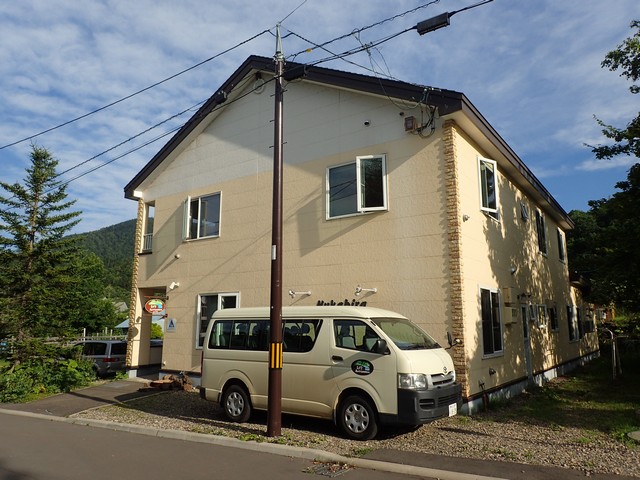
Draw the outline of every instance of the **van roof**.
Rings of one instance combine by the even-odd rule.
[[[371,307],[349,306],[300,306],[282,307],[282,318],[309,317],[333,317],[338,316],[342,317],[367,318],[407,318],[400,314],[387,310]],[[218,310],[213,314],[213,318],[219,318],[223,317],[230,318],[270,318],[270,307],[250,307],[248,308],[231,308]]]

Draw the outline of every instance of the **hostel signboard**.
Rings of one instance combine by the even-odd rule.
[[[165,310],[165,303],[162,299],[152,298],[146,302],[144,307],[146,312],[153,314],[158,314]]]

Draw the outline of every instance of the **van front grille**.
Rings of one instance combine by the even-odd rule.
[[[447,406],[451,404],[456,403],[458,399],[458,393],[442,396],[435,399],[420,399],[419,404],[421,410],[427,410],[439,407]]]
[[[441,374],[431,374],[430,379],[431,385],[435,387],[439,387],[455,383],[454,376],[453,372],[450,372],[446,374],[439,373]]]

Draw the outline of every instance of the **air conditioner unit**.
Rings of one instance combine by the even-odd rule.
[[[503,301],[505,305],[511,306],[515,306],[516,302],[516,293],[515,288],[511,287],[502,287],[501,290],[502,301]]]
[[[518,308],[514,307],[505,306],[503,309],[503,323],[506,325],[517,323],[518,319]]]

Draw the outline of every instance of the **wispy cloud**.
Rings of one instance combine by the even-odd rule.
[[[574,173],[598,170],[612,190],[626,159],[610,163],[614,168],[588,159],[588,145],[603,142],[593,115],[618,126],[636,115],[624,79],[599,67],[604,55],[630,34],[629,21],[640,16],[638,0],[616,0],[615,7],[599,0],[532,0],[517,2],[497,0],[488,5],[453,16],[449,27],[422,37],[411,31],[373,50],[352,57],[348,60],[371,68],[370,52],[376,69],[387,70],[401,80],[463,91],[531,168],[553,188],[556,181],[561,182],[561,197],[569,209],[587,202],[590,192],[572,181]],[[10,143],[66,121],[121,98],[217,54],[266,29],[270,28],[300,5],[300,0],[214,2],[157,0],[122,2],[98,0],[79,7],[75,0],[26,0],[5,3],[0,21],[0,105],[0,145]],[[83,162],[211,95],[249,54],[273,56],[276,39],[269,33],[188,73],[107,110],[37,138],[35,142],[53,151],[63,170]],[[134,217],[135,203],[123,199],[123,187],[161,147],[166,139],[72,182],[68,190],[84,213],[80,229],[87,231]],[[283,23],[283,30],[320,43],[427,3],[411,0],[360,2],[348,0],[309,0]],[[445,0],[328,46],[329,51],[341,52],[400,31],[438,13],[464,8],[474,2],[459,0]],[[3,181],[20,181],[28,162],[29,141],[0,151]],[[65,175],[66,180],[113,158],[187,120],[183,116]],[[283,38],[286,56],[313,46],[294,35]],[[314,48],[297,56],[296,61],[311,62],[328,56],[325,50]],[[337,60],[324,66],[367,73],[356,65]]]
[[[607,160],[602,160],[594,159],[586,160],[575,167],[579,170],[590,171],[596,171],[616,169],[626,169],[638,162],[638,159],[627,156],[625,156]]]

